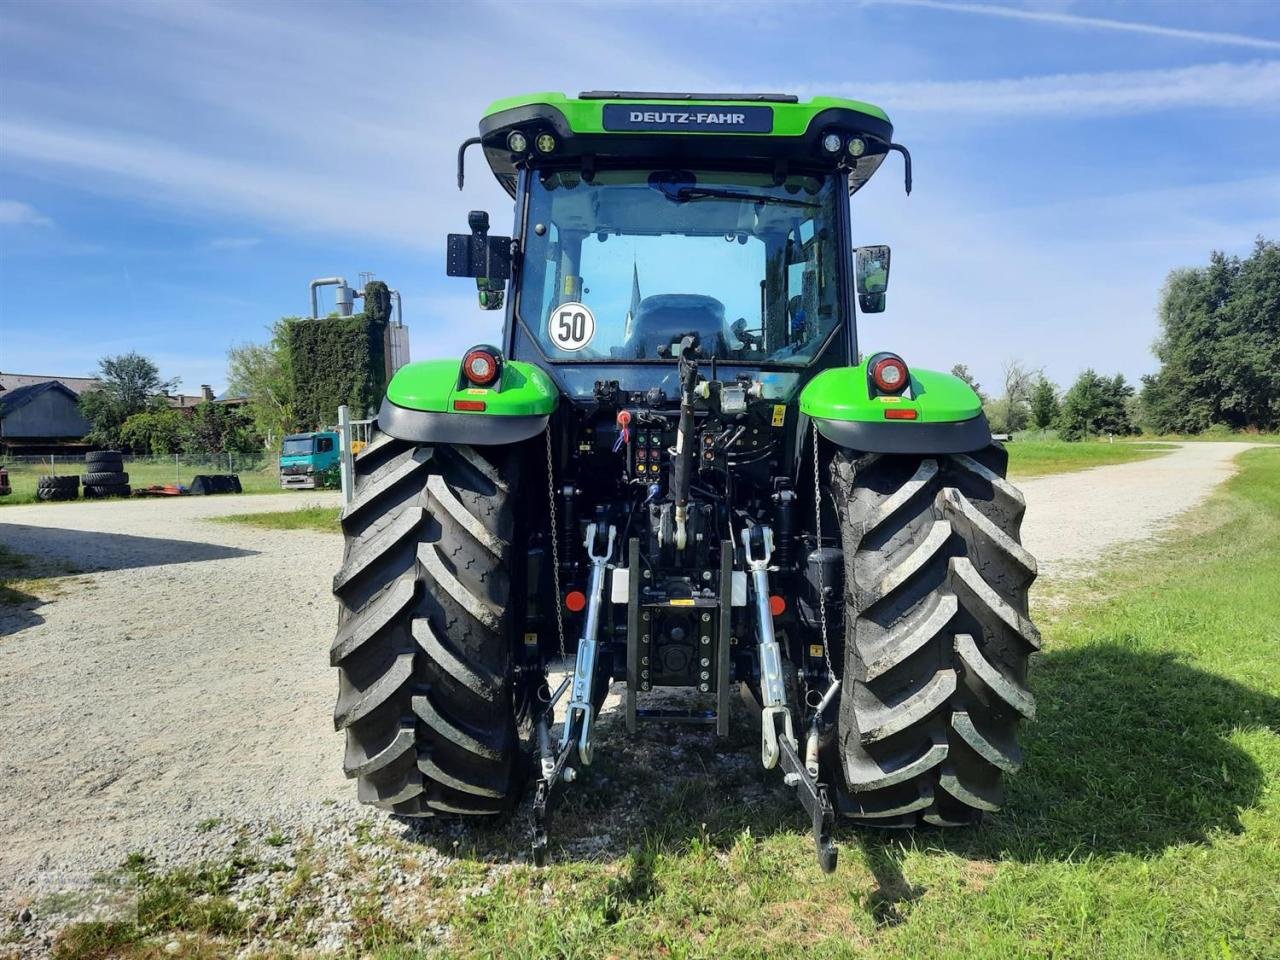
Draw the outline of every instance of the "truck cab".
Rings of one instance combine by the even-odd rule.
[[[318,486],[317,478],[330,468],[338,464],[340,453],[339,434],[333,430],[289,435],[284,438],[279,463],[281,487],[285,489],[314,489]]]

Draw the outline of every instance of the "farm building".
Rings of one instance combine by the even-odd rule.
[[[59,380],[47,380],[0,391],[0,447],[10,453],[28,452],[39,453],[63,447],[70,443],[78,444],[91,427],[79,410],[77,392]]]

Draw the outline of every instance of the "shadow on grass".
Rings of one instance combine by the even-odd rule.
[[[891,925],[921,892],[904,877],[899,865],[902,848],[917,842],[977,860],[1037,861],[1114,854],[1152,854],[1174,845],[1205,842],[1213,832],[1240,832],[1240,812],[1259,802],[1265,776],[1255,761],[1230,739],[1233,731],[1265,728],[1280,731],[1280,700],[1196,668],[1173,655],[1148,653],[1115,641],[1039,656],[1032,673],[1039,718],[1025,729],[1026,760],[1022,772],[1009,780],[1007,806],[972,830],[873,831],[842,824],[837,835],[847,859],[860,856],[880,885],[867,904],[878,921]],[[620,899],[646,898],[652,887],[652,858],[659,853],[680,854],[697,842],[725,852],[745,830],[756,838],[806,830],[806,817],[777,772],[760,769],[756,726],[745,709],[737,709],[729,740],[718,743],[712,735],[650,728],[631,740],[617,715],[603,717],[595,764],[567,791],[553,828],[552,855],[556,863],[631,859],[615,895]],[[488,827],[427,822],[414,825],[409,838],[484,861],[521,860],[528,849],[528,799],[513,817]]]

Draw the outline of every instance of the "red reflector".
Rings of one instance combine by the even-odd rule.
[[[565,607],[572,612],[580,612],[586,607],[586,598],[583,592],[575,590],[568,593],[565,597]]]
[[[896,420],[916,420],[919,412],[913,409],[901,408],[889,408],[884,411],[884,415],[885,419]]]
[[[772,595],[769,599],[769,605],[772,616],[780,616],[786,611],[787,605],[785,599],[778,595]]]
[[[464,356],[462,367],[464,374],[468,380],[479,386],[488,386],[496,380],[498,375],[498,360],[495,355],[481,348],[474,348]]]
[[[453,409],[460,411],[485,411],[487,402],[478,400],[455,400],[453,403]]]
[[[888,357],[877,362],[872,370],[872,377],[877,386],[882,390],[888,393],[900,393],[908,386],[909,376],[905,363],[901,359],[894,357]]]

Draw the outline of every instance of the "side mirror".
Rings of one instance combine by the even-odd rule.
[[[483,211],[472,211],[468,217],[471,234],[448,234],[446,275],[476,278],[480,308],[487,310],[501,309],[504,301],[505,281],[511,277],[512,243],[510,237],[489,236],[489,215]]]
[[[886,245],[875,245],[856,248],[856,286],[859,298],[859,308],[866,313],[884,312],[890,265],[890,248]]]

